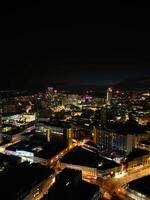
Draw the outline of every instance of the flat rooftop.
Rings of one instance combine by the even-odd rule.
[[[102,164],[103,165],[97,168],[102,171],[115,168],[116,167],[117,167],[121,166],[117,163],[113,161],[108,160],[104,160],[106,161]]]
[[[77,176],[81,173],[79,171],[75,170],[68,169],[64,169],[58,176],[60,177],[58,179],[56,176],[56,181],[52,187],[50,188],[48,194],[42,199],[45,200],[50,200],[48,199],[55,200],[61,199],[72,200],[78,200],[76,199],[85,200],[91,200],[94,196],[95,195],[99,195],[99,186],[81,180],[82,174],[81,176]]]
[[[119,165],[112,161],[106,159],[98,155],[99,154],[90,150],[89,152],[87,149],[79,147],[75,147],[75,148],[65,155],[61,160],[61,162],[71,164],[83,166],[94,168],[96,168],[100,170],[106,170],[110,168],[113,168],[119,166]]]
[[[142,194],[147,195],[150,197],[150,175],[148,176],[146,176],[136,180],[129,182],[129,184],[128,184],[130,189],[134,190]]]
[[[12,135],[20,134],[24,129],[21,127],[13,127],[10,131],[4,132],[2,132],[2,134],[11,136]]]
[[[75,148],[65,155],[61,160],[61,162],[71,164],[85,166],[93,168],[97,168],[98,166],[98,164],[102,162],[103,158],[99,157],[97,153],[89,151],[83,148],[79,147],[75,147]]]
[[[3,115],[4,117],[7,116],[11,116],[21,114],[25,114],[22,112],[6,112],[8,113],[3,113],[2,117]],[[8,103],[8,105],[9,105],[9,104]]]
[[[130,153],[129,154],[127,157],[126,163],[127,162],[129,162],[135,159],[143,156],[150,155],[149,151],[142,149],[136,148]]]
[[[20,157],[12,155],[5,155],[7,154],[0,153],[0,162],[4,162],[15,163],[19,162],[20,158]]]
[[[21,141],[6,148],[6,150],[14,151],[16,152],[18,150],[25,151],[29,152],[34,153],[34,156],[43,158],[48,159],[49,159],[57,154],[65,148],[67,146],[59,146],[53,145],[49,143],[45,144],[33,142],[31,142],[24,140],[25,141]]]
[[[53,169],[43,166],[37,163],[30,164],[27,162],[25,162],[20,164],[15,167],[10,168],[0,173],[0,191],[1,197],[5,197],[5,199],[12,199],[10,200],[22,199],[29,193],[32,188],[33,188],[42,181],[49,177],[54,173]]]
[[[19,127],[13,126],[10,124],[7,126],[8,125],[4,125],[4,127],[8,127],[13,128],[11,130],[6,132],[2,132],[2,134],[7,135],[14,135],[19,134],[25,131],[26,131],[27,128],[29,128],[34,125],[34,122],[29,122],[31,123],[25,123],[27,124],[22,125]]]
[[[44,122],[45,125],[53,127],[66,128],[71,128],[70,124],[66,122],[61,122],[57,121],[59,122]]]
[[[129,121],[125,123],[110,123],[106,125],[107,128],[113,131],[114,131],[119,134],[125,134],[123,135],[132,134],[130,135],[135,134],[141,134],[146,133],[146,126],[138,125],[140,124],[133,123]],[[103,127],[104,129],[106,128],[104,127]]]
[[[141,141],[140,144],[142,144],[150,146],[150,140],[144,140],[146,141]]]

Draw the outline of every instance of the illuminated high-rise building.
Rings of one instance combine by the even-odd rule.
[[[107,112],[106,107],[102,107],[101,110],[101,121],[104,123],[106,123],[107,119]]]
[[[109,87],[107,90],[107,94],[106,101],[107,105],[111,105],[112,95],[112,88]]]
[[[54,93],[54,88],[52,87],[48,87],[47,90],[47,94],[51,97],[53,97]]]
[[[50,130],[49,141],[54,144],[61,145],[65,145],[69,147],[71,147],[72,143],[73,136],[72,133],[72,128],[70,126],[56,125],[50,125],[49,128]]]
[[[53,94],[54,90],[54,88],[52,87],[48,87],[48,92]]]
[[[2,137],[3,139],[2,134],[2,103],[0,99],[0,143],[2,143]]]
[[[78,106],[78,100],[79,96],[75,94],[69,94],[68,97],[68,104],[72,104],[73,105]]]
[[[73,132],[71,126],[67,125],[59,124],[51,124],[48,122],[39,122],[37,123],[36,124],[36,132],[39,133],[43,134],[45,141],[49,142],[55,145],[66,146],[71,147],[73,138]]]

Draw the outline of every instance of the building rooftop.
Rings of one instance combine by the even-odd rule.
[[[56,181],[55,186],[62,188],[63,186],[64,188],[68,187],[69,184],[69,188],[71,186],[75,186],[81,181],[82,177],[82,171],[69,169],[70,168],[65,168],[63,171],[56,176]]]
[[[107,129],[109,130],[112,130],[118,133],[119,134],[141,134],[146,132],[146,126],[139,125],[139,124],[128,121],[129,122],[123,123],[110,123],[106,125],[108,126],[104,127],[102,127]]]
[[[150,198],[150,175],[148,176],[146,176],[139,179],[137,179],[133,181],[129,182],[129,184],[128,184],[130,189],[137,191],[137,192],[142,194],[144,195],[148,195]]]
[[[102,167],[101,165],[98,169],[102,171],[110,169],[117,167],[121,166],[120,165],[113,161],[107,160],[106,162],[106,159],[104,163],[103,161]]]
[[[6,132],[2,132],[2,134],[11,136],[14,135],[22,133],[23,129],[20,127],[15,127],[14,129],[14,126],[12,130],[11,128],[11,130]]]
[[[19,161],[20,161],[20,157],[12,155],[8,155],[1,153],[0,154],[0,162],[3,161],[5,162],[16,163]]]
[[[5,199],[9,199],[14,200],[19,199],[23,199],[30,191],[32,189],[38,184],[42,181],[51,176],[52,176],[53,172],[54,172],[53,169],[48,168],[37,163],[31,164],[27,163],[29,162],[25,162],[20,164],[15,167],[10,168],[0,173],[0,190],[1,196],[5,197]]]
[[[70,199],[74,200],[78,199],[83,200],[89,200],[93,199],[94,195],[99,195],[99,186],[83,181],[82,180],[82,176],[81,171],[80,171],[69,169],[66,168],[66,169],[61,172],[58,176],[60,176],[57,178],[56,176],[56,181],[55,183],[50,189],[47,196],[43,198],[43,200],[47,200],[51,199],[52,200],[63,199],[70,200]]]
[[[128,154],[126,162],[129,162],[135,159],[143,156],[150,155],[149,151],[143,149],[135,148],[132,152]]]
[[[71,164],[83,166],[94,168],[97,168],[99,170],[105,170],[113,168],[119,166],[119,164],[118,164],[113,161],[107,160],[107,159],[100,156],[95,152],[86,148],[79,147],[75,147],[75,148],[65,155],[61,160],[61,162]]]
[[[85,166],[93,168],[97,168],[99,163],[101,163],[103,159],[103,158],[98,156],[98,154],[92,151],[89,151],[83,148],[79,147],[75,147],[75,148],[65,155],[61,160],[61,162],[77,165]]]
[[[21,158],[16,156],[10,155],[11,156],[4,154],[0,153],[0,171],[3,171],[8,168],[13,166],[17,166],[20,162],[21,164]]]
[[[21,112],[11,112],[3,113],[3,115],[4,117],[16,115],[20,114],[24,114],[24,113],[20,111]],[[8,105],[9,105],[9,104],[8,103]]]
[[[46,158],[44,159],[49,159],[61,152],[61,151],[67,147],[68,146],[61,146],[51,145],[47,145],[43,148],[44,149],[35,154],[37,157]]]
[[[140,144],[142,144],[150,146],[150,140],[144,140],[146,141],[141,141]]]
[[[34,125],[34,122],[29,122],[31,123],[26,123],[18,127],[10,124],[8,125],[4,125],[3,129],[5,127],[9,127],[12,129],[6,132],[2,132],[2,134],[7,135],[13,135],[20,134],[21,132],[21,134],[26,131],[26,130]]]
[[[36,143],[32,143],[28,141],[24,140],[21,141],[16,143],[12,145],[7,147],[6,150],[16,151],[17,150],[22,150],[34,153],[38,152],[33,150],[35,149],[34,148],[38,146]]]
[[[67,146],[59,146],[53,145],[49,143],[46,144],[34,142],[31,142],[24,140],[22,141],[21,141],[6,148],[6,150],[15,151],[15,152],[19,150],[33,153],[34,155],[34,156],[43,158],[48,159],[49,159],[57,154],[65,148]]]
[[[59,122],[44,122],[44,124],[52,127],[66,128],[71,128],[70,124],[66,122],[61,122],[57,121]]]

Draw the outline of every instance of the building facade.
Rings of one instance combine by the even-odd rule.
[[[127,153],[131,152],[136,146],[136,135],[134,134],[127,134],[115,132],[114,130],[109,129],[102,127],[98,127],[100,128],[96,128],[96,143],[104,148],[108,149],[117,150],[122,150],[126,152]]]

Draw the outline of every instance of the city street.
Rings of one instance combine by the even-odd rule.
[[[131,181],[145,176],[150,175],[150,166],[146,166],[139,170],[137,170],[135,171],[134,169],[128,173],[124,176],[119,178],[111,178],[104,180],[103,178],[99,178],[94,182],[94,180],[91,182],[94,183],[100,186],[101,189],[102,187],[102,193],[105,194],[105,192],[106,192],[112,196],[116,196],[123,200],[128,199],[126,198],[130,199],[132,198],[129,198],[126,191],[123,186],[127,184],[127,183]]]

